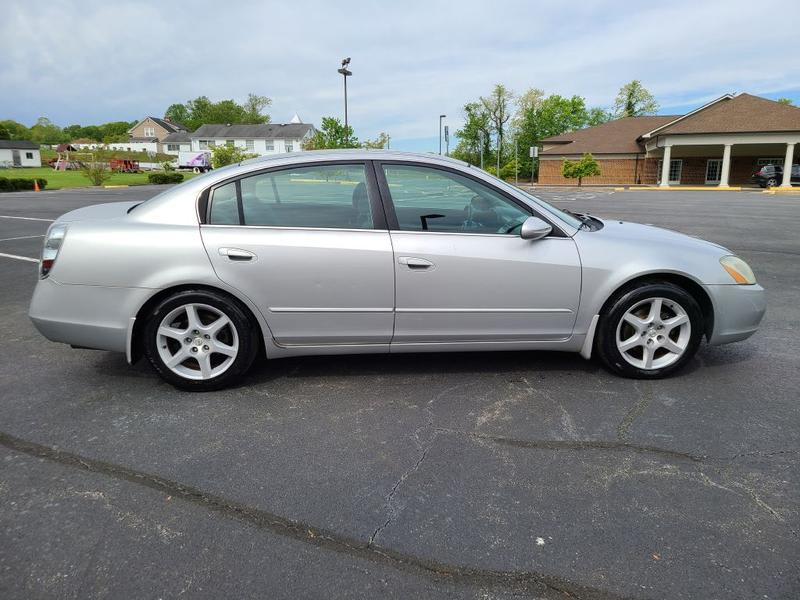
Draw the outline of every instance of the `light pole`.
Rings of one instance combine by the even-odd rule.
[[[439,155],[443,154],[442,153],[442,120],[447,116],[443,114],[439,116]]]
[[[345,129],[347,132],[348,122],[347,90],[347,77],[354,74],[349,70],[347,68],[351,60],[349,56],[341,61],[341,68],[337,70],[338,73],[343,75],[344,83],[344,121]],[[349,134],[348,137],[349,140]]]
[[[484,138],[485,134],[483,130],[479,130],[480,148],[480,167],[483,171],[484,167]]]

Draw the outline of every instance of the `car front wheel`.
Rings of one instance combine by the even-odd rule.
[[[694,298],[683,289],[669,282],[644,284],[628,290],[615,298],[609,307],[602,315],[598,324],[597,353],[604,365],[612,371],[627,377],[650,379],[665,377],[682,368],[697,352],[704,330],[702,311]]]
[[[180,389],[199,391],[207,391],[223,388],[237,381],[252,364],[258,349],[258,344],[254,326],[243,309],[234,301],[221,294],[202,290],[189,290],[174,294],[158,304],[150,315],[144,330],[144,348],[147,358],[162,378]]]

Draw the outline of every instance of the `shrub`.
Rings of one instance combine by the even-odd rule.
[[[47,180],[40,178],[31,179],[23,178],[8,178],[0,177],[0,192],[25,191],[30,191],[34,190],[34,181],[37,181],[40,189],[44,189],[47,184]]]
[[[503,166],[500,171],[500,178],[506,180],[514,179],[517,175],[518,171],[517,160],[511,160]]]
[[[95,186],[99,186],[109,179],[113,174],[106,163],[98,161],[93,161],[82,164],[81,171],[90,181]]]
[[[564,160],[562,164],[562,174],[565,178],[578,179],[578,186],[581,186],[583,177],[597,176],[601,173],[599,165],[590,153],[585,153],[579,161]]]
[[[213,168],[219,168],[223,166],[239,163],[247,159],[258,156],[255,154],[250,154],[244,149],[238,147],[226,145],[219,145],[211,148],[212,155],[211,162]]]
[[[152,173],[148,175],[148,179],[149,183],[154,184],[173,184],[180,183],[184,180],[184,175],[180,173],[176,173]]]

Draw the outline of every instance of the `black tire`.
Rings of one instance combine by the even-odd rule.
[[[694,297],[681,287],[667,282],[647,282],[626,289],[617,294],[607,305],[598,322],[595,344],[596,355],[608,370],[625,377],[641,379],[656,379],[666,377],[681,369],[697,353],[704,331],[704,319],[701,309]],[[640,368],[628,362],[617,347],[617,329],[624,314],[639,303],[650,298],[662,298],[675,301],[683,308],[689,318],[690,326],[690,336],[685,349],[678,359],[663,368],[651,369]]]
[[[236,300],[221,293],[205,290],[185,290],[176,293],[159,302],[148,315],[143,334],[142,345],[145,355],[157,373],[167,382],[180,389],[190,391],[209,391],[216,390],[236,384],[252,365],[260,347],[259,340],[260,330],[257,324],[253,323],[245,308]],[[217,376],[207,379],[191,379],[180,375],[168,367],[162,358],[158,348],[158,330],[162,320],[174,310],[191,303],[202,304],[213,307],[228,317],[238,336],[238,353],[226,370]]]

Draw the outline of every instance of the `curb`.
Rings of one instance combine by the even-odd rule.
[[[127,188],[131,186],[126,184],[123,184],[119,185],[104,185],[103,187],[106,189]]]

